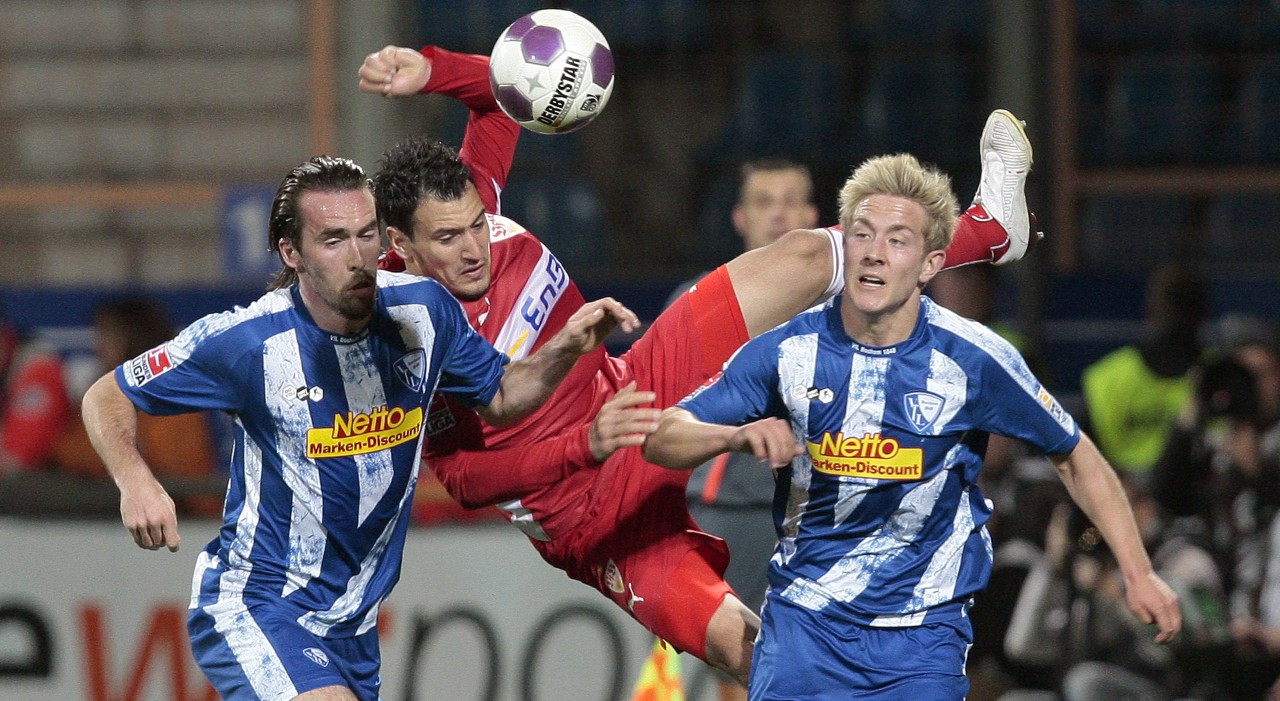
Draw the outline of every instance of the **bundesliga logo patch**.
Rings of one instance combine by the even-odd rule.
[[[135,386],[141,386],[172,368],[174,364],[170,356],[166,345],[162,345],[147,352],[129,361],[126,366],[127,374]]]
[[[829,403],[834,400],[834,392],[828,388],[806,387],[802,384],[793,385],[791,392],[793,397],[797,399],[805,399],[811,401],[817,401],[824,404]]]

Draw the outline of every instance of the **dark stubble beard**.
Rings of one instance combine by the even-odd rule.
[[[344,294],[340,296],[336,310],[340,315],[349,320],[358,321],[368,319],[372,314],[373,308],[376,302],[377,293],[375,277],[361,270],[347,287],[348,291],[357,284],[368,283],[374,286],[374,295],[368,299],[364,297]]]

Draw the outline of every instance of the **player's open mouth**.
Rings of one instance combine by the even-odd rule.
[[[886,283],[881,278],[874,276],[862,276],[858,278],[860,284],[870,286],[882,286]]]

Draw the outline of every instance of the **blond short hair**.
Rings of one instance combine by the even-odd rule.
[[[952,189],[950,178],[935,167],[922,165],[913,155],[903,153],[870,158],[857,167],[842,187],[839,197],[840,223],[845,230],[850,229],[856,207],[869,196],[882,195],[903,197],[920,204],[926,213],[925,247],[927,251],[944,250],[950,245],[958,219],[958,204]]]

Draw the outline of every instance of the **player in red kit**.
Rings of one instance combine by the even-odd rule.
[[[839,290],[843,283],[842,234],[831,228],[790,232],[770,246],[745,253],[707,276],[674,303],[623,356],[609,357],[602,348],[581,359],[544,408],[517,425],[497,429],[482,423],[472,409],[446,401],[434,404],[428,418],[427,461],[454,498],[469,507],[499,505],[548,562],[605,594],[655,634],[745,682],[759,620],[722,580],[728,553],[721,540],[700,532],[689,516],[684,495],[688,472],[667,470],[644,462],[637,447],[656,425],[657,409],[675,403],[712,376],[741,344]],[[461,151],[425,139],[411,139],[389,150],[374,181],[378,207],[393,247],[383,264],[436,278],[461,301],[471,324],[498,349],[518,360],[548,339],[585,300],[553,254],[519,224],[498,214],[500,194],[510,169],[520,128],[500,111],[489,90],[486,57],[458,54],[430,46],[422,51],[389,47],[368,56],[360,70],[362,90],[387,95],[442,93],[466,103],[471,112]],[[1020,125],[1006,112],[996,112],[983,135],[984,173],[978,203],[962,217],[947,263],[1008,262],[1022,256],[1032,235],[1023,190],[1032,152]]]

